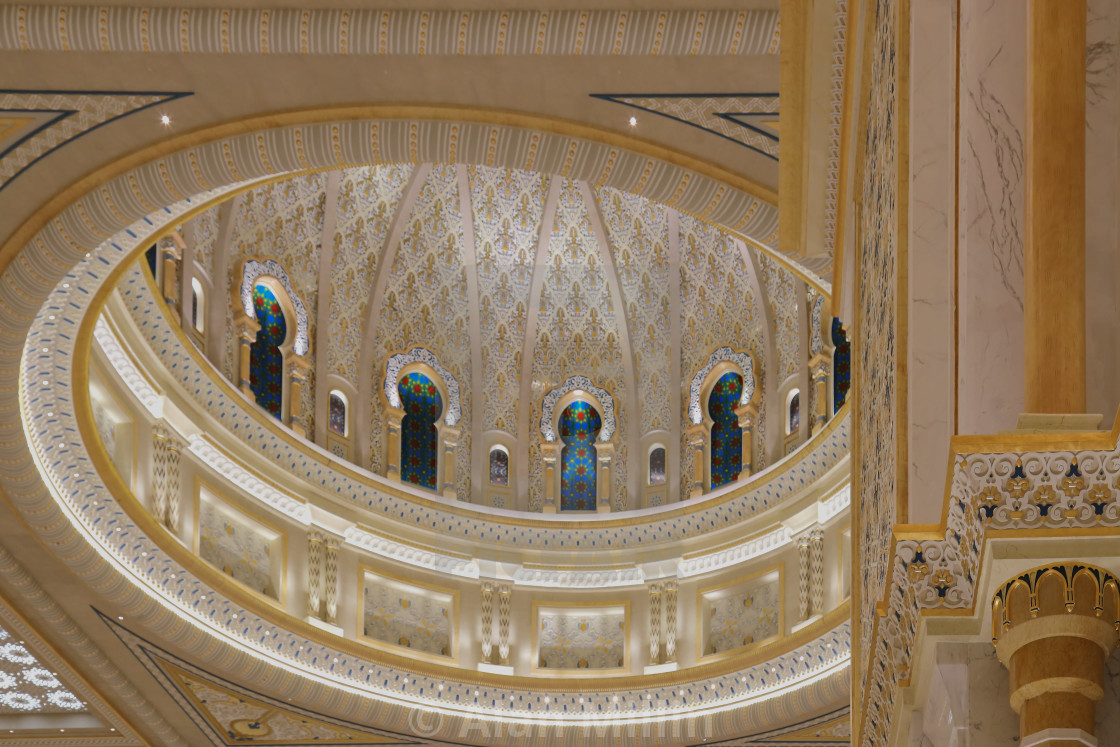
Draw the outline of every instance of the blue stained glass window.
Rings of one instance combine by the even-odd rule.
[[[563,412],[559,420],[559,435],[564,444],[561,456],[561,510],[596,510],[596,477],[597,457],[594,443],[602,427],[601,419],[596,409],[586,402],[578,401],[569,405]]]
[[[200,310],[201,301],[197,289],[192,287],[191,312],[191,323],[195,330],[201,331],[200,320]]]
[[[790,434],[798,432],[800,427],[799,408],[799,392],[795,392],[789,402],[789,427],[788,431]]]
[[[347,422],[346,424],[347,411],[346,402],[340,393],[332,391],[329,396],[328,411],[328,427],[332,432],[345,437],[347,434]]]
[[[666,450],[660,446],[653,449],[649,455],[649,485],[661,485],[666,483]]]
[[[157,262],[158,252],[157,245],[153,244],[145,253],[147,264],[153,278],[157,278]]]
[[[839,410],[845,402],[850,386],[851,373],[850,369],[851,361],[850,343],[844,329],[838,318],[832,318],[832,340],[834,347],[833,373],[834,385],[833,397],[834,401],[834,412]]]
[[[254,287],[252,297],[256,319],[260,325],[255,342],[250,347],[250,385],[258,404],[279,419],[282,414],[283,373],[283,357],[280,348],[287,336],[287,323],[278,299],[266,285],[260,283]]]
[[[494,448],[490,450],[489,461],[489,480],[491,484],[501,486],[508,486],[509,480],[509,456],[507,452],[500,448]]]
[[[438,388],[433,381],[422,373],[413,372],[402,378],[398,386],[405,415],[402,422],[401,467],[401,477],[403,481],[435,490],[437,483],[437,421],[443,409],[442,400]]]
[[[738,480],[742,465],[742,433],[735,410],[739,405],[739,401],[743,391],[743,379],[738,373],[728,372],[718,380],[709,397],[708,404],[709,414],[713,421],[711,433],[711,487],[714,489]]]

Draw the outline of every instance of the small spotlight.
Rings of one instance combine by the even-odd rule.
[[[638,122],[636,117],[635,116],[631,116],[628,121],[628,122],[631,127],[635,127],[636,126]]]
[[[160,115],[160,121],[162,125],[166,127],[171,125],[171,118],[165,114]]]

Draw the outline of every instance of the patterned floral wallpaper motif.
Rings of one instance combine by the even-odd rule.
[[[421,188],[396,250],[386,283],[374,345],[374,377],[367,385],[373,387],[371,402],[371,434],[383,434],[385,427],[380,390],[389,353],[406,350],[420,343],[433,352],[441,363],[459,380],[462,418],[457,424],[462,433],[456,452],[456,491],[461,500],[470,496],[471,419],[475,416],[471,400],[471,346],[466,268],[463,262],[463,235],[456,168],[449,165],[435,165]],[[375,472],[384,473],[383,448],[379,439],[371,439],[371,463]]]
[[[190,223],[193,233],[193,244],[194,260],[208,278],[213,279],[213,262],[219,226],[219,206],[214,206],[194,218]]]
[[[392,222],[413,169],[412,165],[389,165],[376,167],[369,166],[346,169],[341,171],[333,250],[331,261],[330,324],[329,337],[326,341],[328,359],[327,370],[357,385],[358,355],[361,346],[368,301]]]
[[[479,293],[484,400],[480,414],[483,430],[501,430],[515,435],[518,428],[521,366],[530,292],[548,179],[537,173],[472,166],[468,168],[472,207]]]
[[[800,308],[794,274],[763,253],[759,253],[758,258],[760,271],[770,303],[774,319],[776,340],[779,360],[778,373],[779,382],[783,382],[790,376],[797,373],[806,363],[800,360],[800,326],[798,322],[798,315]]]
[[[682,377],[687,381],[703,366],[714,349],[726,344],[738,351],[748,352],[752,356],[757,390],[765,392],[763,314],[751,290],[751,270],[744,262],[740,248],[732,238],[683,213],[680,217],[681,274],[681,355]],[[688,480],[686,476],[691,474],[693,457],[683,434],[687,426],[688,391],[682,387],[679,397],[680,416],[682,420],[681,495],[688,496]],[[757,440],[765,444],[766,420],[765,397],[761,398]]]
[[[670,295],[671,291],[669,256],[668,209],[661,205],[631,194],[608,188],[596,189],[596,195],[607,231],[630,331],[637,382],[641,434],[671,429],[670,419],[674,417],[671,375]]]
[[[539,309],[537,337],[534,348],[533,381],[530,423],[540,422],[542,396],[574,373],[583,373],[614,396],[616,421],[614,476],[611,503],[617,509],[623,508],[626,497],[627,449],[627,417],[623,355],[619,339],[620,310],[614,308],[596,237],[592,229],[590,213],[577,182],[564,178],[550,243]],[[530,439],[530,510],[539,510],[542,498],[541,460],[539,438]]]
[[[857,274],[861,289],[859,295],[859,377],[854,381],[862,407],[857,411],[855,431],[861,457],[854,469],[859,469],[859,523],[855,537],[861,552],[860,563],[861,608],[857,619],[864,621],[876,620],[875,604],[883,598],[896,502],[896,386],[895,332],[897,301],[897,195],[898,109],[896,55],[898,40],[897,4],[880,0],[874,6],[870,84],[870,99],[862,168],[862,225],[857,229],[862,239],[857,248]],[[872,626],[867,623],[859,625],[859,661],[853,663],[859,672],[868,672]]]

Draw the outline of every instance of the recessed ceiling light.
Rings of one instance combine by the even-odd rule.
[[[171,118],[165,114],[160,115],[160,121],[162,125],[166,127],[171,125]]]
[[[628,121],[628,122],[631,127],[635,127],[637,124],[637,119],[635,116],[631,116]]]

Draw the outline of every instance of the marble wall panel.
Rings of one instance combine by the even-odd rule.
[[[960,131],[958,172],[959,328],[958,432],[966,434],[990,433],[1013,427],[1024,408],[1023,256],[1025,180],[1026,2],[960,3],[960,80],[959,93]]]
[[[1105,429],[1111,423],[1120,405],[1120,386],[1114,373],[1120,362],[1120,257],[1116,254],[1120,241],[1120,139],[1117,135],[1116,123],[1120,117],[1120,76],[1117,69],[1120,40],[1120,5],[1113,0],[1089,0],[1087,38],[1086,155],[1086,232],[1087,412],[1103,414]]]
[[[955,428],[954,319],[954,293],[955,216],[954,211],[956,125],[954,103],[956,92],[956,0],[930,0],[911,4],[910,86],[921,93],[910,98],[909,181],[907,340],[908,522],[927,523],[940,521],[949,440]]]

